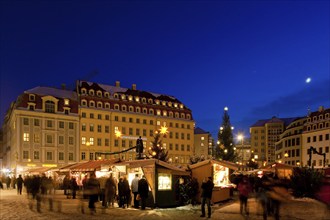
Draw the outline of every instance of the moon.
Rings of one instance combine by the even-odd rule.
[[[305,82],[307,83],[307,84],[311,82],[311,78],[309,77],[308,77]]]

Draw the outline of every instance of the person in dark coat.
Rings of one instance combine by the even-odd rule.
[[[70,186],[72,197],[72,199],[76,199],[76,192],[79,188],[75,177],[72,177],[70,181]]]
[[[146,176],[142,176],[142,177],[138,182],[138,190],[141,200],[141,209],[144,210],[145,210],[147,198],[148,198],[149,188],[148,183],[145,177]]]
[[[6,185],[7,189],[10,189],[11,182],[11,178],[8,176],[7,175],[6,181]]]
[[[97,203],[100,190],[100,184],[96,177],[95,173],[92,173],[90,176],[90,177],[87,182],[87,189],[89,197],[89,204],[88,206],[90,210],[91,214],[97,213],[96,212],[95,201]]]
[[[21,175],[18,175],[20,176],[16,179],[17,189],[17,194],[21,195],[22,194],[22,190],[24,181]]]
[[[248,205],[248,199],[249,195],[252,191],[252,189],[251,185],[247,176],[243,176],[241,180],[238,184],[237,188],[239,193],[240,207],[240,213],[243,214],[243,208],[244,210],[246,215],[249,215]]]
[[[112,172],[110,176],[106,181],[105,186],[105,194],[106,206],[107,208],[110,204],[112,208],[113,206],[114,208],[114,201],[116,193],[117,188],[116,186],[116,182],[114,178],[113,177]]]
[[[207,177],[209,178],[205,178],[201,186],[202,190],[201,198],[201,207],[202,215],[199,217],[205,217],[205,204],[207,204],[208,210],[208,216],[210,219],[211,215],[211,202],[212,194],[214,186],[214,184],[212,180],[212,177]]]

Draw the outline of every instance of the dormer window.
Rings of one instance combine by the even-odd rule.
[[[140,107],[136,107],[136,113],[140,113],[141,111]]]
[[[159,110],[157,110],[157,115],[161,115],[161,111]]]
[[[140,101],[140,98],[139,97],[135,97],[135,101],[138,102]]]
[[[166,101],[162,101],[162,105],[165,106],[166,106]]]
[[[126,99],[126,95],[124,94],[122,94],[121,97],[122,100],[125,100]]]
[[[50,113],[55,113],[55,103],[52,101],[46,101],[45,104],[45,112]]]
[[[94,96],[94,90],[89,90],[89,95]]]
[[[134,110],[133,106],[129,106],[129,112],[133,112]]]
[[[105,103],[105,107],[106,109],[110,109],[110,104],[109,103]]]
[[[172,102],[168,102],[168,106],[171,107],[172,107]]]
[[[173,117],[173,112],[169,112],[169,117]]]
[[[128,98],[129,101],[132,101],[133,99],[132,95],[131,97],[130,95]]]
[[[115,100],[116,99],[118,99],[118,94],[116,92],[114,95]]]
[[[151,104],[153,104],[153,100],[152,99],[148,99],[148,103]]]
[[[102,92],[101,91],[97,91],[97,95],[98,97],[102,97]]]
[[[316,121],[317,119],[317,117],[315,115],[313,118],[313,121]]]
[[[114,107],[115,110],[119,110],[119,105],[117,104],[115,104]]]
[[[97,104],[97,108],[103,108],[103,106],[102,102],[98,102]]]
[[[183,113],[181,113],[181,118],[184,119],[185,118],[185,114]]]
[[[167,116],[167,112],[165,111],[163,111],[163,116]]]
[[[326,115],[325,113],[325,118],[328,119],[329,117],[329,113],[327,113]]]
[[[183,109],[184,105],[183,107],[183,104],[180,104],[180,108]]]
[[[82,100],[81,102],[82,106],[87,106],[87,101],[86,100]]]
[[[29,94],[29,101],[35,101],[35,95],[31,94]]]
[[[105,92],[104,95],[107,99],[108,98],[110,97],[110,93],[109,92]]]
[[[122,107],[122,111],[127,111],[127,109],[126,105],[123,105]]]
[[[160,102],[159,100],[155,100],[155,102],[158,106]]]
[[[69,105],[70,103],[69,99],[64,99],[64,103],[65,105]]]
[[[191,118],[190,114],[187,114],[186,116],[189,121]]]
[[[177,108],[178,106],[178,104],[176,103],[174,103],[174,107]]]
[[[95,107],[95,102],[94,101],[90,101],[89,106],[91,107]]]
[[[81,89],[81,94],[86,95],[87,94],[87,90],[84,88]]]
[[[147,114],[147,108],[143,108],[143,110],[142,110],[144,114]]]
[[[319,115],[319,120],[322,120],[323,119],[323,115]]]
[[[154,110],[152,109],[150,109],[149,112],[149,114],[153,115],[154,114]]]
[[[142,98],[142,103],[146,104],[144,103],[146,103],[146,98]]]

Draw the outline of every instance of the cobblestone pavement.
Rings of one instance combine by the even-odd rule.
[[[28,199],[26,194],[21,195],[17,195],[15,189],[9,190],[0,190],[0,220],[19,219],[48,220],[53,219],[58,220],[87,219],[91,220],[98,219],[121,219],[125,220],[134,219],[148,219],[153,220],[166,219],[170,220],[175,219],[186,220],[204,219],[200,217],[200,206],[187,206],[175,208],[161,209],[155,209],[139,210],[131,208],[124,209],[120,208],[114,208],[102,209],[100,203],[97,204],[97,209],[96,214],[91,215],[87,207],[87,201],[76,199],[68,199],[63,195],[63,191],[58,191],[53,197],[53,210],[49,210],[49,198],[43,199],[41,208],[41,212],[37,212],[36,202]],[[313,220],[315,219],[326,220],[330,219],[330,213],[326,206],[320,203],[313,201],[296,201],[291,203],[283,204],[281,211],[281,220]],[[254,219],[257,220],[262,220],[261,211],[258,204],[254,199],[250,199],[249,203],[250,211],[250,216],[248,218],[239,214],[239,205],[237,201],[231,201],[224,203],[216,204],[212,206],[212,215],[211,219],[228,220]],[[83,207],[84,215],[81,211]],[[272,217],[268,219],[274,219]]]

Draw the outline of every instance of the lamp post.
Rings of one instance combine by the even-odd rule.
[[[238,140],[242,141],[241,142],[241,162],[243,165],[244,155],[244,149],[243,148],[244,136],[241,134],[238,135]]]

